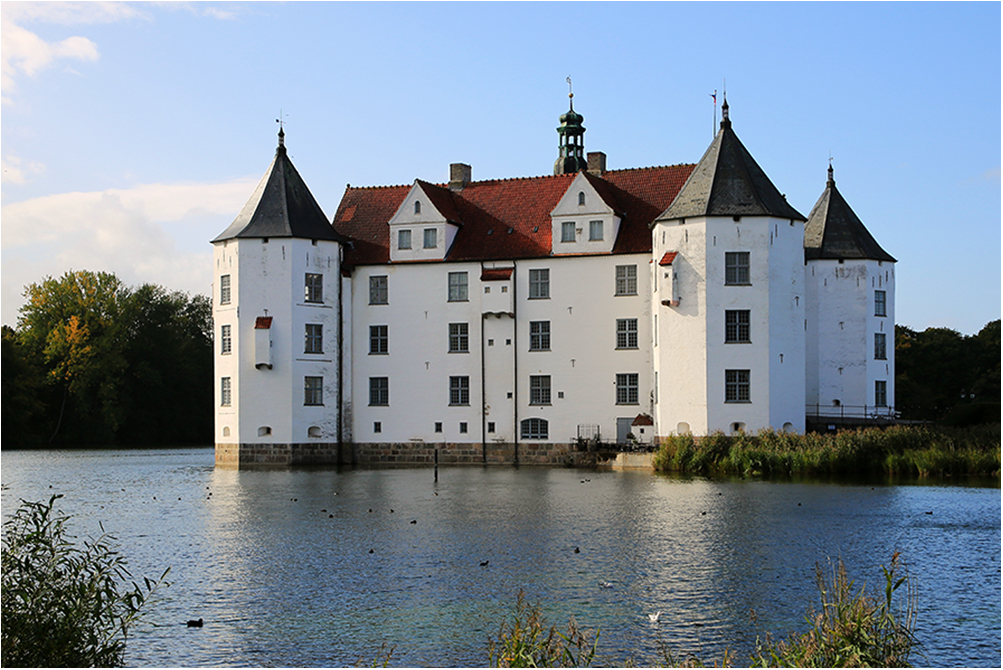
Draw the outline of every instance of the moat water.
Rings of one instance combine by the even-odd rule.
[[[928,483],[800,483],[670,477],[645,472],[499,467],[383,470],[305,470],[233,471],[215,469],[212,448],[143,450],[5,451],[2,455],[2,506],[5,519],[22,499],[41,500],[61,492],[60,510],[75,516],[71,526],[77,536],[98,535],[100,523],[117,538],[134,574],[154,577],[170,566],[169,585],[127,645],[129,666],[351,666],[372,664],[383,644],[394,647],[391,666],[487,666],[489,643],[523,591],[528,602],[541,605],[548,622],[562,626],[573,616],[581,628],[600,630],[599,657],[607,665],[664,663],[660,645],[713,663],[729,648],[737,665],[746,665],[757,634],[803,630],[807,606],[816,602],[815,566],[841,558],[856,581],[882,588],[881,566],[901,551],[918,592],[917,636],[922,645],[913,664],[954,667],[1001,667],[1001,497],[998,479]],[[184,622],[202,617],[205,627],[188,629]],[[646,615],[661,610],[661,620],[653,624]]]

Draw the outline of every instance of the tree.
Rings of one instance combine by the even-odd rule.
[[[7,326],[2,326],[2,359],[3,381],[0,391],[2,395],[2,423],[3,441],[12,445],[23,436],[32,441],[39,441],[42,437],[39,427],[39,420],[44,414],[46,406],[43,400],[45,387],[45,374],[37,364],[28,356],[15,331]]]
[[[144,579],[143,587],[133,581],[124,558],[116,551],[114,538],[106,534],[76,546],[68,535],[66,524],[69,518],[54,511],[55,502],[62,496],[54,495],[47,503],[22,501],[22,505],[4,524],[2,552],[2,646],[2,666],[7,667],[64,667],[123,666],[126,637],[139,619],[142,609],[160,585],[165,585],[166,570],[158,580]]]

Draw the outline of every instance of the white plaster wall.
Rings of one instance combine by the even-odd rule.
[[[679,433],[680,424],[685,424],[694,435],[707,435],[709,425],[707,405],[708,327],[706,219],[695,218],[684,221],[659,222],[653,229],[653,267],[657,267],[653,310],[657,310],[658,333],[654,347],[654,368],[659,376],[655,419],[657,436]],[[666,252],[679,252],[671,266],[656,265]],[[677,307],[665,305],[663,301],[679,299]],[[670,290],[674,276],[675,290]]]
[[[885,380],[887,384],[887,402],[889,408],[894,408],[895,402],[895,263],[868,260],[867,263],[870,282],[869,305],[867,309],[870,346],[868,361],[868,374],[869,404],[875,404],[874,389],[876,380]],[[875,360],[873,356],[873,333],[881,332],[886,334],[886,342],[887,360]],[[881,317],[874,314],[874,290],[884,290],[886,294],[886,316]]]
[[[216,439],[222,443],[280,443],[336,440],[337,410],[337,299],[339,254],[338,243],[287,238],[253,239],[230,240],[215,245],[216,287],[222,274],[231,274],[231,305],[218,306],[218,287],[214,311],[216,336],[223,321],[233,324],[233,345],[231,355],[222,355],[216,342]],[[272,369],[256,369],[254,363],[255,318],[268,315],[274,318],[270,329]],[[308,375],[325,377],[324,406],[304,407],[304,377]],[[324,275],[324,303],[315,305],[305,303],[304,280],[306,271]],[[311,355],[304,354],[306,323],[321,323],[324,327],[324,354]],[[220,379],[224,375],[232,378],[232,406],[228,409],[220,406]],[[321,437],[307,438],[309,426],[321,427]],[[270,427],[271,434],[258,435],[261,427]],[[230,436],[223,436],[223,427],[230,427]]]
[[[616,418],[634,418],[638,413],[650,413],[651,369],[647,254],[640,255],[558,258],[516,262],[511,281],[481,281],[480,263],[415,264],[359,267],[353,274],[353,436],[356,442],[448,442],[515,441],[521,418],[542,417],[550,422],[548,441],[564,441],[576,437],[578,424],[598,424],[605,438],[616,439]],[[637,318],[639,348],[616,351],[616,318]],[[616,405],[616,373],[638,373],[638,404]],[[638,265],[638,295],[615,296],[615,266]],[[551,376],[551,405],[529,407],[529,376],[539,374]],[[551,351],[529,351],[529,321],[551,321]],[[528,300],[529,269],[550,268],[550,298]],[[470,377],[470,406],[449,407],[449,376],[464,375]],[[448,353],[448,323],[468,322],[469,353]],[[369,407],[369,377],[390,378],[390,406]],[[448,302],[448,272],[468,272],[468,302]],[[388,325],[389,355],[369,355],[369,325]],[[369,276],[387,275],[389,305],[369,305]],[[515,319],[498,313],[502,286],[507,286]],[[443,433],[434,432],[435,422],[443,423]],[[459,432],[460,421],[467,423],[468,433]],[[489,421],[496,425],[493,433],[485,432]],[[381,433],[374,432],[374,422],[381,422]]]
[[[805,431],[805,388],[806,335],[805,326],[806,303],[804,267],[804,223],[800,221],[770,219],[769,271],[770,275],[769,322],[770,399],[769,425],[776,429],[787,429],[801,432]]]

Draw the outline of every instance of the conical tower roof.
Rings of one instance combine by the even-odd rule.
[[[732,129],[726,100],[722,107],[723,116],[718,133],[678,195],[659,219],[674,219],[703,216],[767,216],[805,221],[805,217],[789,204],[749,153]]]
[[[284,131],[280,129],[278,146],[275,157],[250,198],[232,224],[211,242],[216,242],[236,238],[274,238],[288,237],[340,241],[345,241],[333,228],[289,158],[284,143]]]
[[[805,227],[805,259],[865,259],[896,262],[895,258],[885,252],[872,236],[836,188],[830,164],[826,188],[811,211]]]

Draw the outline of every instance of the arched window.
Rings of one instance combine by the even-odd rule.
[[[585,205],[585,193],[581,190],[578,195],[578,202],[579,206],[581,206]]]
[[[743,422],[735,422],[731,424],[731,434],[737,434],[745,432],[746,424]]]
[[[230,430],[229,426],[224,426],[222,432],[222,436],[226,437],[230,436]]]
[[[785,432],[789,432],[793,431],[794,427],[792,423],[790,422],[785,422],[783,425],[783,431]]]
[[[521,439],[548,439],[549,435],[549,424],[547,420],[539,418],[528,418],[521,421]]]
[[[691,432],[690,425],[686,422],[678,422],[676,430],[677,434],[682,435],[687,434]]]
[[[421,202],[417,200],[414,203],[414,214],[418,215],[419,214],[421,213]]]
[[[322,436],[321,432],[321,428],[318,426],[312,426],[308,428],[308,436],[318,438]]]
[[[263,426],[258,428],[258,437],[268,436],[272,434],[272,429],[268,426]]]

